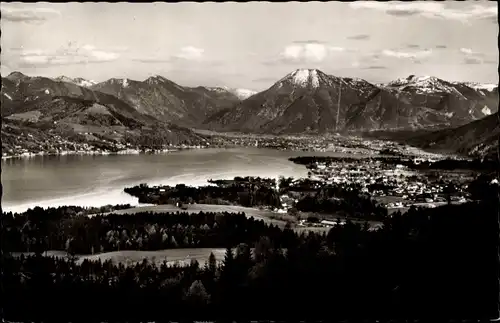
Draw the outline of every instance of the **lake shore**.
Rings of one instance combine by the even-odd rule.
[[[68,150],[55,152],[41,152],[35,153],[29,152],[18,155],[2,156],[2,160],[18,158],[31,158],[39,156],[54,156],[77,155],[131,155],[146,154],[165,153],[172,152],[184,149],[198,149],[209,148],[207,147],[187,147],[183,148],[176,148],[156,150],[145,151],[137,149],[127,149],[116,151],[87,150],[75,151]]]

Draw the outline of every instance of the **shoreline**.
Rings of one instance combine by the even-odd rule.
[[[32,153],[32,152],[20,154],[21,155],[2,156],[2,160],[12,159],[16,159],[31,158],[39,156],[55,156],[78,155],[96,155],[100,156],[107,155],[131,155],[150,154],[154,154],[172,152],[183,150],[205,149],[212,147],[192,146],[188,146],[184,147],[178,147],[167,149],[149,150],[131,149],[127,149],[116,151],[85,150],[75,151],[67,150],[69,151],[48,152],[44,152]]]

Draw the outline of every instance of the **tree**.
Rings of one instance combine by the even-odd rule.
[[[216,265],[217,267],[216,259],[213,253],[214,252],[211,252],[208,261],[208,266],[209,270],[213,275],[216,271]]]
[[[195,280],[191,285],[185,295],[186,300],[197,305],[203,305],[208,303],[210,299],[210,296],[207,292],[204,285],[203,284],[200,280]]]
[[[229,267],[233,264],[234,260],[234,258],[232,250],[229,246],[226,250],[224,261],[223,260],[224,267]]]
[[[267,259],[268,259],[271,254],[272,245],[270,240],[266,235],[265,237],[261,237],[257,243],[256,244],[254,250],[254,255],[255,259],[257,262],[261,262]]]

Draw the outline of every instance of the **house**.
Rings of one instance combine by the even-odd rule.
[[[320,222],[322,225],[329,226],[333,226],[337,225],[337,222],[333,221],[324,220]]]

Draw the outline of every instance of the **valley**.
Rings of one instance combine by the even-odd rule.
[[[481,157],[492,154],[498,126],[498,87],[458,82],[449,82],[433,77],[421,77],[411,76],[384,84],[375,85],[361,79],[331,76],[315,69],[299,69],[284,77],[268,89],[257,93],[240,89],[200,87],[183,87],[161,76],[153,76],[143,81],[114,78],[100,83],[83,79],[31,77],[15,71],[2,79],[2,157],[29,156],[44,154],[144,152],[194,148],[247,146],[272,147],[279,149],[310,149],[315,145],[305,147],[308,140],[316,142],[316,150],[338,144],[330,138],[344,137],[344,141],[358,141],[357,137],[385,139],[378,133],[385,133],[397,141],[401,134],[409,144],[429,150]],[[489,136],[469,131],[475,125]],[[457,145],[457,139],[464,143]]]

